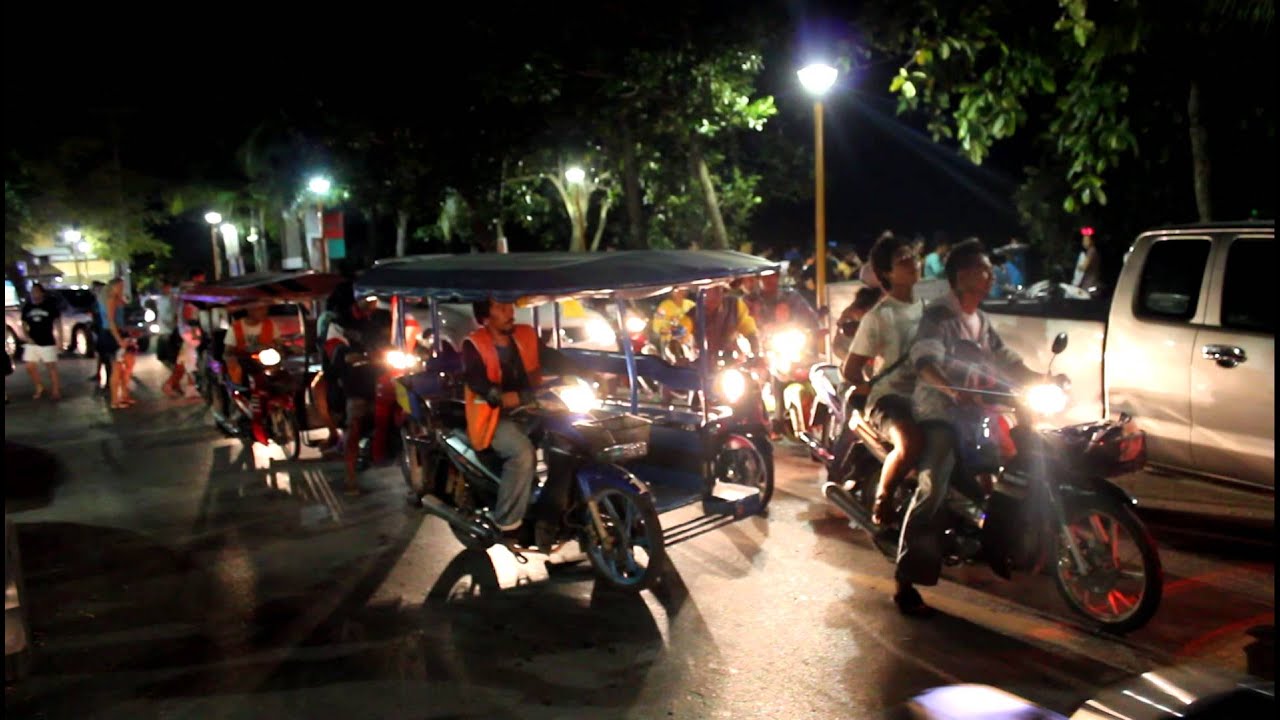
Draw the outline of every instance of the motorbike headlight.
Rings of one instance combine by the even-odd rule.
[[[271,367],[280,363],[282,359],[280,352],[274,348],[268,348],[261,351],[256,355],[258,360],[264,367]]]
[[[786,357],[798,357],[807,345],[808,339],[804,331],[797,329],[789,329],[774,334],[770,340],[770,350]]]
[[[1066,408],[1068,401],[1067,393],[1056,384],[1039,384],[1027,389],[1025,395],[1026,401],[1031,410],[1037,414],[1049,416],[1060,414]]]
[[[720,372],[717,379],[717,386],[721,395],[731,404],[738,402],[746,392],[746,377],[742,372],[736,369],[730,368]]]
[[[600,403],[592,387],[583,381],[579,381],[559,387],[554,391],[557,396],[571,413],[582,414],[599,407]]]
[[[150,323],[156,320],[157,314],[153,309],[147,308],[144,313],[144,322]]]
[[[154,334],[160,334],[160,326],[157,324],[152,324],[150,327],[150,332]]]
[[[586,323],[585,332],[588,341],[594,344],[603,345],[611,345],[616,343],[616,335],[607,322],[599,318],[592,318]]]
[[[391,367],[398,370],[406,370],[414,368],[418,363],[417,355],[398,350],[388,350],[385,356],[386,363]]]
[[[630,334],[638,334],[644,331],[647,325],[647,322],[639,316],[631,315],[626,318],[625,323],[625,329]]]

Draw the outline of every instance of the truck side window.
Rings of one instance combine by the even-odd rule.
[[[1221,322],[1222,327],[1274,334],[1275,308],[1273,286],[1275,262],[1274,241],[1257,239],[1237,239],[1229,246],[1222,299]]]
[[[1206,239],[1182,240],[1159,240],[1153,244],[1147,256],[1140,280],[1136,309],[1138,315],[1159,319],[1188,321],[1196,314],[1203,277],[1210,249],[1210,241]]]

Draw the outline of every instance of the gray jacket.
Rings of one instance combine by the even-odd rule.
[[[929,363],[934,364],[954,387],[972,387],[974,371],[993,373],[1006,381],[1022,376],[1024,364],[1021,357],[1006,345],[994,329],[985,313],[977,310],[980,323],[976,343],[989,359],[991,366],[976,369],[968,363],[959,362],[955,356],[956,344],[964,340],[973,340],[963,318],[962,312],[954,293],[949,293],[929,303],[924,312],[915,341],[910,352],[910,360],[917,371]],[[952,420],[955,403],[947,395],[922,379],[917,382],[913,397],[913,413],[916,420]]]

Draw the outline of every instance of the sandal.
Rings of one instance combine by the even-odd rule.
[[[37,385],[34,392],[33,396],[33,400],[38,400],[43,396],[44,390],[44,385]]]

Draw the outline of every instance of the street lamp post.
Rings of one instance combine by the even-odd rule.
[[[319,250],[321,262],[321,271],[328,272],[330,268],[327,242],[324,236],[324,198],[331,188],[331,181],[322,176],[311,177],[308,183],[308,189],[317,197],[317,209],[319,224]]]
[[[221,263],[217,245],[217,237],[218,227],[222,221],[222,216],[217,211],[212,211],[205,214],[204,218],[210,226],[211,234],[211,247],[214,269],[214,276],[215,280],[221,280]]]
[[[834,84],[837,77],[837,69],[826,64],[814,63],[799,70],[797,74],[802,85],[814,98],[815,156],[815,231],[816,239],[815,262],[815,299],[824,320],[828,320],[829,312],[824,309],[826,301],[825,291],[826,279],[825,174],[823,125],[823,106],[822,99]],[[830,332],[824,332],[824,349],[828,355],[830,351]]]

